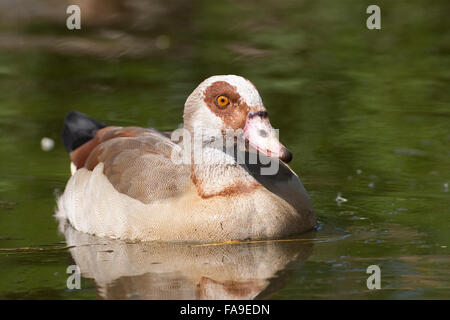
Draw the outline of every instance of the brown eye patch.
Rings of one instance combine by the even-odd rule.
[[[246,103],[242,102],[241,97],[235,87],[224,81],[216,81],[206,88],[204,100],[208,107],[213,113],[221,118],[227,128],[237,129],[242,128],[245,124],[246,118],[249,111],[249,108]]]

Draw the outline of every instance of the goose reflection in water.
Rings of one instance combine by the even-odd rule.
[[[270,241],[230,244],[198,244],[150,242],[128,243],[123,241],[97,237],[77,231],[65,223],[59,227],[64,233],[72,258],[80,270],[83,277],[93,279],[97,289],[97,293],[101,299],[264,299],[268,298],[283,287],[291,272],[299,268],[303,262],[307,260],[313,251],[312,233],[301,236],[307,241]]]

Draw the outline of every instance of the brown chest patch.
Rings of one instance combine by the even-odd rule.
[[[197,177],[191,168],[191,180],[195,186],[198,194],[202,199],[207,199],[220,196],[221,197],[230,197],[237,196],[243,194],[248,194],[253,192],[261,186],[257,182],[249,184],[237,183],[232,184],[217,192],[208,192],[203,189],[202,184],[202,180]]]
[[[250,111],[250,107],[245,103],[235,87],[224,81],[216,81],[206,88],[204,101],[212,112],[217,116],[221,118],[227,128],[236,130],[244,127],[246,121],[247,115]],[[216,100],[221,96],[225,96],[230,100],[227,106],[220,106]]]

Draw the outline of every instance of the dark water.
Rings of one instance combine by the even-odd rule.
[[[365,27],[367,1],[227,1],[217,2],[195,1],[190,4],[176,1],[108,1],[108,5],[97,6],[94,1],[69,1],[82,7],[82,31],[68,31],[65,27],[65,2],[61,1],[26,1],[20,6],[9,0],[0,4],[0,298],[26,299],[171,298],[375,299],[450,299],[450,200],[448,188],[450,181],[450,39],[448,14],[450,5],[449,1],[381,1],[382,30],[372,31]],[[74,108],[111,124],[148,126],[169,130],[179,125],[185,99],[200,81],[213,74],[238,74],[249,78],[258,88],[282,141],[295,155],[291,166],[300,176],[311,197],[321,225],[317,233],[298,236],[297,240],[197,247],[186,244],[130,244],[95,238],[70,230],[62,235],[53,216],[56,196],[62,192],[70,175],[68,158],[59,138],[64,114]],[[80,290],[66,289],[67,267],[75,263],[80,266],[83,276]],[[366,268],[378,264],[381,269],[381,290],[368,290]],[[44,153],[39,143],[44,136],[56,140],[54,149]],[[348,201],[336,201],[338,194]]]

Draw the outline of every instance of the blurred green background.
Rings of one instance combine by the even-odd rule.
[[[271,296],[275,299],[409,299],[450,299],[450,200],[448,186],[450,179],[450,2],[446,0],[370,1],[351,0],[333,1],[316,0],[312,1],[175,1],[23,0],[2,0],[0,4],[0,268],[0,298],[37,299],[48,298],[63,299],[96,298],[95,284],[83,278],[83,290],[67,291],[65,269],[72,261],[68,250],[53,250],[64,246],[65,240],[58,232],[54,217],[55,197],[62,192],[70,175],[68,158],[60,139],[64,113],[77,109],[109,124],[147,126],[169,130],[180,125],[185,98],[204,79],[215,74],[238,74],[250,79],[257,87],[270,114],[272,124],[280,130],[280,140],[295,154],[291,167],[298,173],[311,197],[322,227],[314,237],[336,240],[316,243],[311,256],[301,267],[292,269],[287,282]],[[366,288],[366,267],[376,263],[382,268],[382,290],[371,291]],[[70,31],[66,28],[66,6],[78,3],[82,14],[82,29]],[[366,9],[371,3],[381,6],[381,30],[368,30]],[[47,153],[39,145],[43,136],[55,139],[55,148]],[[349,201],[340,203],[335,200],[338,194]]]

